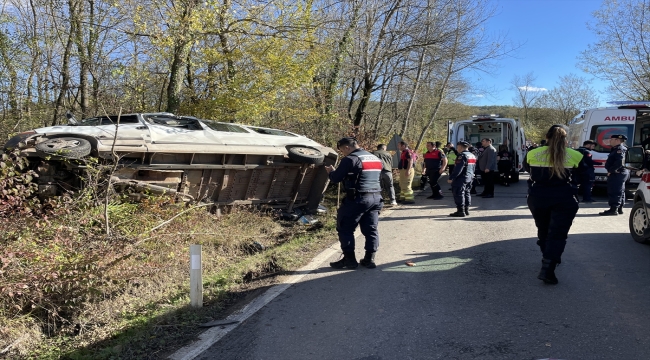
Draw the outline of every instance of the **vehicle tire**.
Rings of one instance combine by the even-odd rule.
[[[311,147],[298,145],[294,146],[288,146],[287,149],[289,158],[294,161],[299,163],[319,165],[323,163],[325,157],[323,153],[318,150]]]
[[[629,225],[630,233],[632,237],[636,242],[643,243],[649,243],[650,239],[646,235],[649,224],[648,214],[644,205],[642,201],[636,201],[630,213],[629,220]]]
[[[516,183],[519,182],[519,171],[517,170],[513,170],[511,173],[511,181],[512,183]]]
[[[36,144],[35,148],[40,151],[47,154],[57,155],[69,158],[81,158],[90,154],[92,149],[92,147],[89,141],[81,138],[71,137],[59,137],[57,138],[52,138]]]

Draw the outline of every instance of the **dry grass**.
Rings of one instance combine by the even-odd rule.
[[[181,205],[167,203],[164,198],[137,204],[115,203],[108,208],[114,233],[109,237],[103,235],[102,207],[89,208],[60,213],[51,219],[3,219],[0,224],[0,294],[0,350],[9,349],[4,355],[13,358],[70,358],[74,359],[131,358],[160,358],[189,341],[200,331],[197,324],[222,316],[238,301],[257,289],[269,285],[274,274],[295,269],[308,261],[316,253],[335,241],[333,215],[323,216],[324,226],[317,228],[306,228],[296,224],[280,223],[264,213],[236,210],[220,219],[201,208],[187,212],[153,232],[147,231],[169,219],[184,209]],[[203,244],[204,309],[189,309],[189,244]]]

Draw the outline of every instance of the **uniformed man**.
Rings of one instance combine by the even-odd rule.
[[[449,177],[448,183],[452,183],[452,191],[457,208],[456,212],[450,214],[451,217],[464,217],[469,214],[469,207],[471,204],[471,196],[470,194],[472,181],[476,164],[476,158],[472,153],[468,151],[470,144],[465,141],[459,141],[457,144],[458,155],[455,161],[453,171]]]
[[[593,202],[592,195],[592,189],[594,184],[595,178],[594,162],[593,161],[591,151],[595,149],[596,143],[592,140],[585,140],[583,146],[575,149],[583,155],[582,160],[578,167],[579,184],[583,192],[583,202],[588,203]]]
[[[338,261],[329,263],[331,267],[338,269],[348,268],[353,269],[359,267],[355,254],[355,238],[354,233],[358,224],[365,239],[365,257],[360,261],[361,265],[371,269],[376,267],[374,260],[379,243],[378,224],[378,217],[383,205],[381,196],[380,175],[382,168],[382,161],[374,155],[360,148],[355,138],[346,137],[337,142],[337,147],[345,157],[341,161],[338,168],[331,166],[326,166],[330,181],[334,183],[342,182],[346,195],[338,211],[337,218],[337,230],[344,258]]]
[[[442,190],[438,182],[439,179],[446,168],[447,164],[447,159],[445,153],[439,148],[442,142],[427,142],[426,146],[428,151],[424,155],[424,160],[423,175],[427,175],[432,191],[432,195],[426,198],[437,200],[443,199]]]
[[[611,150],[606,161],[605,166],[608,176],[607,181],[608,201],[610,209],[600,213],[598,215],[609,216],[623,214],[623,206],[625,202],[625,183],[629,176],[629,172],[625,165],[625,156],[627,149],[623,142],[628,139],[624,134],[611,135],[610,142]]]

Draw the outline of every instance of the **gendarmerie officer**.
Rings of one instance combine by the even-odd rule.
[[[584,156],[578,167],[578,180],[583,192],[583,202],[588,203],[593,202],[592,195],[592,190],[595,179],[595,171],[591,151],[595,149],[596,143],[592,140],[587,140],[582,143],[584,145],[575,150],[579,152]]]
[[[465,141],[459,141],[457,144],[458,155],[454,163],[453,172],[450,174],[448,182],[452,184],[452,191],[457,208],[456,212],[450,214],[451,217],[464,217],[469,214],[469,207],[471,204],[471,197],[470,192],[476,164],[476,157],[472,153],[468,151],[470,144]]]
[[[608,176],[607,180],[608,202],[610,209],[598,214],[608,216],[623,214],[623,206],[625,202],[625,183],[629,176],[629,172],[625,165],[625,157],[627,149],[623,142],[628,139],[624,134],[611,135],[610,142],[611,150],[606,161],[605,166]]]
[[[337,230],[344,258],[338,261],[329,263],[331,267],[338,269],[348,268],[353,269],[359,267],[355,254],[355,230],[358,224],[365,239],[365,256],[359,263],[368,268],[375,268],[375,254],[379,246],[378,221],[379,213],[383,206],[381,195],[380,174],[382,167],[382,161],[374,155],[360,148],[355,138],[349,137],[338,140],[337,147],[345,157],[341,161],[337,170],[332,166],[326,166],[330,181],[334,183],[342,182],[346,195],[338,211],[337,218]]]

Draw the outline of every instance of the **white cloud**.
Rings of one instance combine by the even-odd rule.
[[[544,88],[535,87],[529,86],[522,86],[524,87],[519,87],[520,90],[535,92],[544,91],[548,91],[548,89]]]
[[[479,98],[483,98],[486,96],[482,94],[476,94],[472,96]]]

